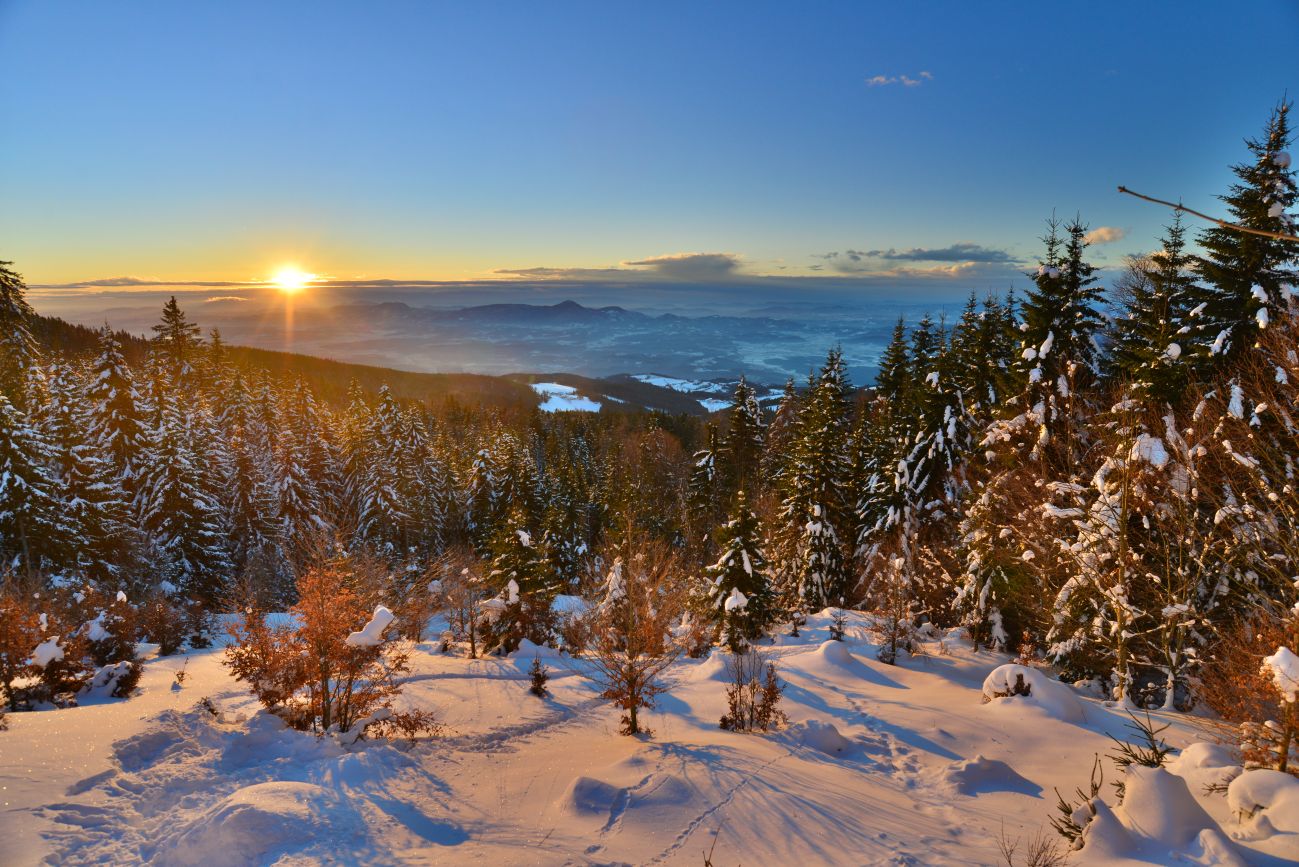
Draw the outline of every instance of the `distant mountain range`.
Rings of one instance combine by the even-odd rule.
[[[494,304],[453,309],[415,306],[397,301],[298,310],[291,335],[293,351],[413,370],[494,374],[556,370],[594,378],[649,371],[686,380],[736,379],[742,374],[763,383],[782,383],[789,375],[801,379],[823,360],[828,347],[841,343],[850,363],[862,375],[873,375],[879,354],[887,340],[893,317],[781,318],[766,316],[708,316],[652,315],[618,307],[587,307],[569,300],[555,305]],[[245,313],[237,308],[220,312],[220,327],[232,342],[278,349],[287,348],[283,322],[262,312]],[[203,310],[210,317],[219,311]]]
[[[345,386],[342,370],[351,370],[369,388],[381,377],[403,383],[402,393],[519,404],[540,403],[550,408],[620,410],[641,408],[703,414],[724,407],[741,374],[758,387],[767,403],[775,402],[787,377],[801,384],[834,344],[842,346],[854,383],[869,384],[898,314],[916,315],[916,308],[881,305],[860,310],[841,306],[783,304],[765,308],[762,315],[704,315],[652,314],[615,306],[585,306],[571,300],[546,305],[497,303],[456,308],[418,305],[401,300],[329,304],[321,299],[301,299],[290,312],[282,297],[271,295],[258,298],[211,298],[188,308],[205,331],[218,326],[227,342],[273,366],[284,366],[283,358],[314,358],[288,366],[323,370],[331,364],[339,368],[319,381],[325,391]],[[115,328],[141,335],[157,320],[157,309],[131,305],[75,316],[76,320],[92,327],[109,320]],[[566,403],[563,389],[546,391],[546,383],[573,389]]]

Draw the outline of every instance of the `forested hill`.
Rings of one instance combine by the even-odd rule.
[[[385,383],[396,398],[439,404],[449,399],[463,404],[505,407],[534,407],[539,401],[537,394],[526,384],[508,378],[466,373],[423,373],[351,363],[305,355],[240,346],[228,346],[228,360],[237,366],[302,377],[321,399],[337,405],[346,404],[349,383],[356,381],[366,393],[376,394]],[[37,315],[32,322],[33,335],[42,347],[56,353],[87,357],[93,356],[99,349],[100,334],[98,330],[71,323],[56,317]],[[149,339],[119,331],[114,334],[128,363],[143,364],[148,354]]]

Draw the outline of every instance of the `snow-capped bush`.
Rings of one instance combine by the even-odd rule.
[[[982,689],[983,703],[987,704],[998,701],[1020,702],[1041,708],[1045,713],[1054,718],[1069,722],[1081,722],[1083,718],[1082,704],[1067,685],[1051,679],[1041,669],[1012,663],[997,667],[985,679]]]

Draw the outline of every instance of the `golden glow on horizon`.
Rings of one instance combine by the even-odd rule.
[[[277,270],[271,279],[272,284],[281,291],[287,294],[295,294],[301,291],[311,282],[316,279],[318,275],[304,271],[293,265],[285,265]]]

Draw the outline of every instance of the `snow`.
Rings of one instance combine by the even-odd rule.
[[[409,744],[362,740],[350,744],[293,731],[264,711],[220,663],[221,647],[144,661],[139,695],[126,701],[88,695],[80,707],[11,714],[0,742],[0,864],[302,864],[306,863],[589,864],[698,864],[715,839],[714,864],[999,864],[996,835],[1032,836],[1053,813],[1053,788],[1068,794],[1087,781],[1093,755],[1114,749],[1108,735],[1126,736],[1127,714],[1058,681],[1043,668],[1005,666],[1008,657],[937,638],[893,667],[877,662],[870,615],[849,611],[845,641],[827,640],[835,608],[809,616],[798,637],[758,643],[784,682],[788,727],[765,735],[722,731],[726,652],[676,662],[667,674],[671,688],[645,716],[652,738],[619,737],[617,710],[579,673],[587,663],[523,644],[516,658],[469,659],[462,649],[414,645],[398,708],[428,708],[447,728],[444,735]],[[1153,713],[1171,744],[1186,748],[1160,773],[1130,772],[1125,806],[1099,806],[1073,864],[1277,864],[1294,855],[1295,781],[1246,771],[1228,792],[1232,802],[1262,808],[1238,824],[1225,797],[1202,790],[1240,767],[1224,746],[1198,744],[1194,721],[1174,713]],[[1023,672],[1032,694],[981,702],[981,685]],[[526,669],[535,655],[549,661],[551,697],[530,697]],[[1062,695],[1080,710],[1075,722],[1050,707]],[[221,713],[215,717],[197,703],[208,697]],[[1168,799],[1171,815],[1159,815],[1155,799]],[[182,689],[172,689],[180,669],[188,673]]]
[[[1168,345],[1165,352],[1166,357],[1172,360],[1176,360],[1180,357],[1182,350],[1181,346],[1178,343],[1174,342]]]
[[[53,636],[40,643],[33,652],[31,660],[33,664],[42,669],[54,661],[60,661],[64,659],[64,649],[59,646],[59,636]]]
[[[1278,648],[1274,654],[1263,659],[1262,673],[1269,676],[1278,691],[1286,702],[1299,702],[1299,657],[1288,648],[1283,646]]]
[[[707,412],[715,412],[726,409],[731,406],[731,401],[717,398],[704,398],[697,401]]]
[[[577,393],[576,387],[555,383],[532,383],[531,387],[543,400],[539,407],[540,411],[547,412],[576,411],[599,412],[601,408],[600,403]]]
[[[1137,437],[1130,451],[1129,460],[1142,460],[1161,470],[1168,462],[1169,457],[1162,439],[1148,434],[1142,434]]]
[[[1249,820],[1255,834],[1270,835],[1277,832],[1299,835],[1299,779],[1285,773],[1269,769],[1253,769],[1240,774],[1228,785],[1227,800],[1231,811],[1243,820]]]
[[[648,384],[657,386],[684,393],[702,392],[723,395],[728,395],[734,390],[731,386],[721,383],[691,380],[670,377],[653,374],[639,374],[631,376],[632,379]],[[724,405],[729,406],[730,401],[723,401]]]
[[[360,631],[352,632],[344,639],[347,645],[357,647],[374,647],[382,644],[384,639],[383,634],[386,629],[395,619],[393,614],[386,606],[380,605],[375,608],[371,618]]]
[[[1070,687],[1049,677],[1041,670],[1033,667],[1015,664],[1006,664],[994,669],[983,682],[982,691],[984,702],[994,708],[1002,709],[1013,706],[1020,707],[1027,705],[1037,709],[1050,718],[1066,722],[1081,723],[1084,719],[1082,703]],[[1028,688],[1028,694],[1012,695],[1012,691],[1020,688],[1021,683]]]

